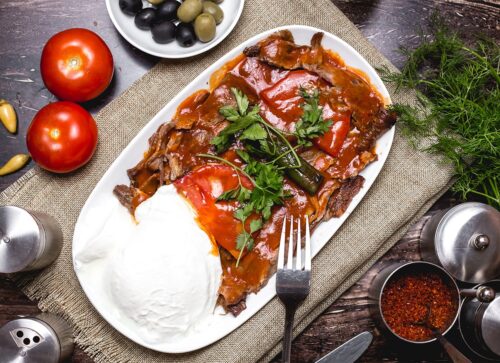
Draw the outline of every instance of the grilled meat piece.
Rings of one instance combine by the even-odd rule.
[[[325,219],[327,220],[333,217],[340,217],[346,210],[354,197],[360,190],[363,186],[365,179],[359,175],[355,177],[347,180],[343,183],[341,187],[335,190],[330,199],[328,203],[327,214],[326,212]]]
[[[246,48],[243,53],[249,57],[257,57],[258,59],[274,66],[286,69],[297,69],[302,68],[307,69],[304,65],[318,64],[322,62],[322,52],[321,41],[324,33],[316,33],[311,40],[311,46],[299,46],[294,43],[293,35],[288,30],[283,30],[271,35],[267,38],[256,45]]]
[[[132,202],[134,195],[133,191],[133,187],[132,187],[125,185],[118,185],[114,188],[113,192],[123,206],[125,206],[132,214],[133,212],[133,206]]]
[[[131,186],[122,185],[118,185],[114,188],[113,192],[118,199],[122,205],[126,207],[133,216],[136,206],[138,205],[149,197],[148,195],[139,189]]]

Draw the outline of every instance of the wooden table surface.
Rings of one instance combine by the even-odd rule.
[[[44,86],[39,73],[39,59],[42,47],[51,35],[59,31],[73,27],[84,27],[95,31],[106,41],[114,55],[116,71],[112,85],[105,94],[96,100],[85,105],[92,113],[96,112],[127,88],[159,60],[143,53],[129,45],[115,30],[107,14],[103,0],[1,0],[0,5],[0,98],[9,100],[16,108],[19,119],[19,131],[17,135],[11,135],[0,126],[0,164],[8,160],[13,154],[26,151],[25,140],[26,129],[37,110],[55,99]],[[423,0],[332,0],[356,25],[373,44],[399,68],[404,60],[396,50],[401,45],[410,47],[420,42],[419,29],[424,29],[431,14],[438,9],[450,27],[469,37],[476,33],[483,33],[500,41],[500,2],[496,0],[451,0],[445,1]],[[359,362],[416,362],[427,361],[441,362],[448,361],[438,346],[432,345],[421,350],[396,344],[378,331],[368,313],[367,289],[378,268],[385,263],[419,259],[417,237],[422,220],[360,280],[308,327],[293,343],[293,361],[298,362],[313,362],[357,333],[367,330],[375,332],[374,342]],[[35,304],[27,299],[6,277],[0,277],[0,325],[20,315],[36,314],[38,310]],[[4,189],[30,168],[32,163],[19,172],[0,178],[0,190]],[[69,362],[88,363],[93,361],[78,347]],[[449,195],[445,195],[433,208],[438,209],[457,202]],[[456,331],[449,336],[463,348]]]

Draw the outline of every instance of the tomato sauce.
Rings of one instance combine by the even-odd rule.
[[[344,65],[340,58],[333,53],[325,52],[323,56],[323,64],[329,75],[328,80],[313,71],[303,69],[287,70],[272,66],[253,57],[239,55],[213,74],[210,80],[210,90],[197,91],[180,104],[174,117],[175,128],[171,129],[161,142],[154,144],[145,156],[145,161],[156,155],[167,155],[171,175],[175,172],[174,184],[179,192],[189,201],[197,214],[199,223],[221,248],[221,259],[223,270],[222,283],[219,291],[226,307],[240,302],[249,293],[258,291],[273,272],[284,216],[293,216],[304,223],[304,216],[308,215],[313,225],[324,216],[330,196],[348,178],[358,173],[365,165],[360,158],[362,152],[373,154],[373,150],[364,150],[360,144],[366,134],[357,126],[369,124],[383,105],[383,100],[362,75]],[[251,235],[255,241],[253,249],[243,252],[240,262],[236,265],[240,252],[236,247],[236,238],[254,217],[250,216],[245,227],[234,216],[234,212],[239,206],[237,201],[218,201],[218,196],[239,186],[239,179],[248,190],[253,188],[251,181],[226,164],[197,156],[211,151],[210,140],[229,124],[219,113],[219,107],[235,104],[231,88],[237,88],[247,95],[251,104],[259,104],[261,117],[269,123],[286,132],[293,132],[296,124],[303,114],[302,104],[304,100],[299,91],[302,87],[307,90],[318,89],[320,93],[319,101],[324,119],[333,121],[330,130],[313,142],[315,146],[303,152],[303,157],[325,175],[325,181],[316,195],[311,196],[286,178],[284,188],[292,196],[285,199],[283,205],[274,207],[270,218],[264,223],[263,228]],[[134,198],[134,207],[153,194],[160,185],[158,173],[145,164],[131,175],[132,184],[141,191]],[[294,59],[304,55],[308,47],[301,47],[290,53],[282,54],[287,62],[293,63]],[[232,146],[223,157],[237,165],[242,166]],[[168,174],[162,182],[169,183]]]
[[[237,304],[241,299],[242,295],[252,292],[257,292],[267,280],[270,276],[272,270],[277,257],[277,252],[279,245],[282,227],[285,216],[294,216],[296,221],[300,219],[303,229],[305,224],[304,216],[313,214],[314,208],[314,201],[315,197],[311,197],[290,182],[286,180],[284,189],[293,196],[286,199],[284,205],[275,207],[270,218],[264,225],[255,238],[255,245],[253,249],[247,253],[236,267],[236,259],[221,259],[223,270],[223,277],[220,292],[228,305]],[[287,227],[287,236],[289,232]]]

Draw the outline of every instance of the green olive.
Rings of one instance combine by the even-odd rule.
[[[213,2],[217,4],[221,4],[224,0],[210,0]]]
[[[205,13],[209,14],[213,16],[216,22],[216,24],[220,24],[223,20],[224,14],[222,10],[218,5],[211,1],[204,1],[203,4],[203,13]]]
[[[196,19],[194,23],[194,27],[195,33],[198,39],[202,42],[208,42],[214,39],[216,31],[216,23],[214,18],[212,15],[205,13],[201,13]]]
[[[201,0],[185,0],[180,6],[177,11],[177,16],[179,20],[185,23],[192,22],[202,11],[203,6]]]
[[[160,4],[164,2],[166,0],[148,0],[148,2],[155,6]]]

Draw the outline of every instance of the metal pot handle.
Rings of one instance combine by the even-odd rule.
[[[494,289],[490,287],[486,286],[481,286],[476,289],[474,288],[468,289],[464,289],[460,290],[460,295],[463,297],[477,298],[479,302],[488,303],[494,300],[496,294]]]

